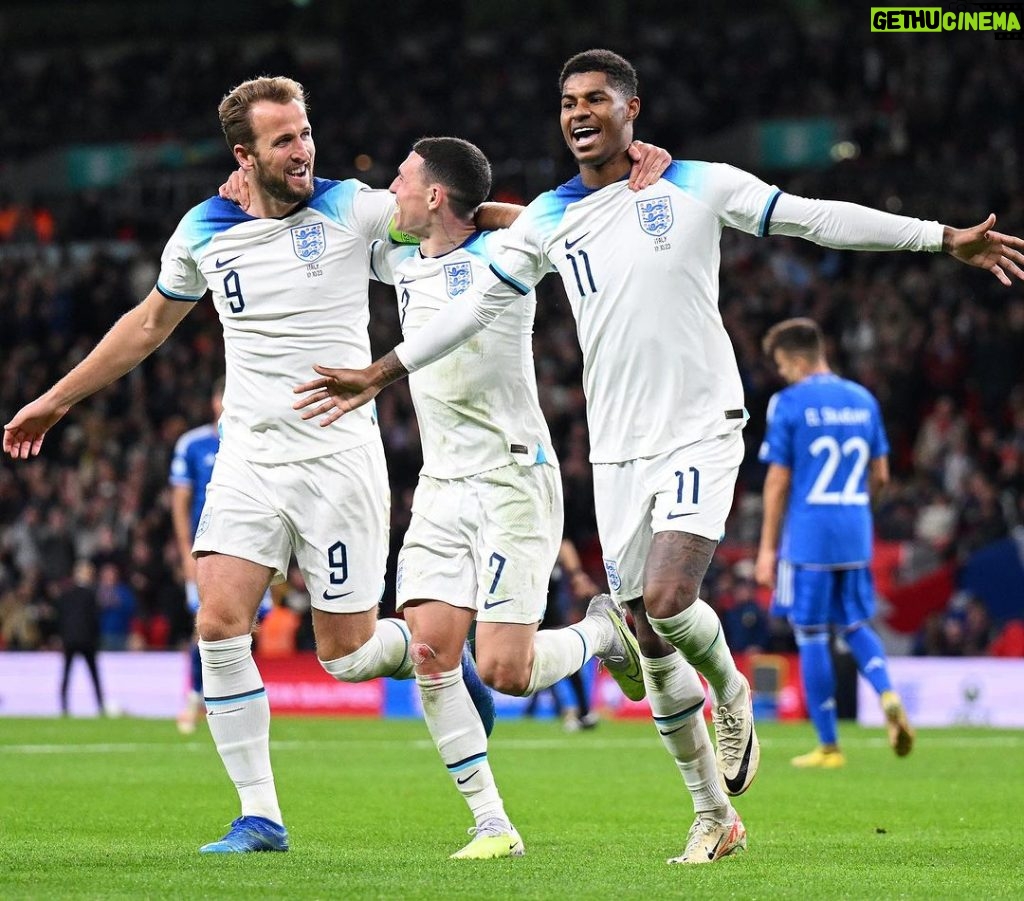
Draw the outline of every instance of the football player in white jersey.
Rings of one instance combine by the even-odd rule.
[[[474,815],[473,840],[451,857],[475,859],[522,856],[524,844],[507,817],[488,761],[486,735],[466,695],[459,664],[461,650],[475,619],[477,665],[484,681],[504,693],[520,696],[534,693],[579,670],[594,655],[600,656],[629,697],[639,701],[644,691],[637,645],[618,608],[606,594],[593,599],[587,616],[575,626],[537,634],[562,536],[563,514],[560,473],[538,398],[531,344],[536,298],[532,291],[518,298],[499,321],[450,355],[411,376],[409,385],[419,424],[423,463],[397,570],[397,601],[411,629],[413,658],[425,719],[453,782]],[[395,227],[420,239],[419,247],[374,242],[370,272],[381,281],[395,285],[402,331],[407,337],[490,273],[487,244],[497,233],[477,232],[472,216],[491,191],[491,166],[478,147],[455,137],[432,137],[417,141],[390,188],[397,197]]]
[[[250,625],[269,583],[282,580],[294,553],[311,593],[318,655],[326,671],[340,681],[362,681],[382,676],[412,678],[408,627],[399,619],[377,620],[387,557],[390,501],[384,457],[374,410],[369,407],[328,433],[294,415],[292,388],[316,362],[331,358],[356,367],[369,362],[368,319],[369,247],[387,234],[394,211],[394,196],[352,180],[338,182],[313,178],[315,149],[302,86],[289,78],[257,78],[239,85],[224,98],[218,110],[227,143],[251,182],[248,212],[216,196],[188,211],[164,249],[157,285],[137,307],[125,314],[80,364],[5,425],[3,450],[18,459],[39,453],[45,433],[75,404],[135,367],[161,344],[209,289],[223,325],[227,369],[220,448],[193,546],[200,601],[197,623],[209,728],[240,799],[241,813],[222,840],[202,846],[206,854],[288,849],[288,839],[276,794],[269,752],[269,703],[251,651]]]
[[[829,247],[869,250],[945,251],[962,262],[991,271],[1004,285],[1024,277],[1023,240],[993,231],[994,216],[966,230],[894,215],[852,204],[791,196],[731,166],[676,161],[656,185],[633,197],[624,190],[625,154],[640,107],[635,71],[628,61],[609,50],[579,53],[567,62],[560,77],[562,135],[580,166],[580,176],[533,201],[503,237],[491,285],[482,284],[466,303],[445,307],[433,322],[362,372],[337,373],[321,388],[314,412],[333,419],[374,397],[386,384],[433,361],[492,321],[515,294],[523,294],[553,266],[558,269],[573,307],[583,352],[599,531],[614,596],[634,611],[650,700],[658,724],[686,722],[687,709],[674,710],[685,697],[698,701],[699,684],[692,673],[678,665],[674,649],[705,676],[713,692],[719,774],[728,794],[742,794],[755,776],[759,757],[748,684],[736,668],[714,610],[698,597],[698,590],[723,529],[742,452],[740,431],[746,419],[737,362],[718,310],[719,239],[726,225],[758,235],[779,234],[803,237]],[[696,819],[679,862],[708,861],[743,846],[742,824],[721,811]],[[700,742],[700,729],[658,729],[668,742]],[[659,686],[677,684],[676,698]]]

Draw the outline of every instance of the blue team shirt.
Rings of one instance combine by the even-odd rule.
[[[827,567],[865,565],[872,557],[872,520],[868,490],[869,461],[889,454],[889,445],[876,398],[861,385],[830,373],[812,376],[777,393],[769,402],[767,432],[758,457],[762,462],[777,464],[791,469],[792,478],[779,555],[780,559],[796,564]]]
[[[219,437],[217,427],[211,424],[207,424],[186,432],[176,442],[170,470],[170,484],[192,488],[191,522],[192,534],[196,532],[205,501],[207,485],[211,477],[216,455],[219,447]]]

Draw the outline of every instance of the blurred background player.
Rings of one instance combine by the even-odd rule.
[[[214,384],[211,397],[212,421],[183,433],[176,443],[170,469],[172,523],[178,547],[186,593],[186,604],[193,618],[199,609],[199,593],[196,581],[196,565],[192,553],[192,546],[205,502],[207,485],[210,480],[220,440],[218,425],[223,409],[224,379],[219,377]],[[193,734],[202,706],[202,668],[197,635],[194,631],[190,647],[190,684],[185,705],[177,717],[177,727],[182,734]],[[261,618],[270,610],[271,598],[268,588],[256,617]]]
[[[789,618],[798,644],[801,673],[809,714],[820,741],[817,748],[790,761],[797,767],[839,768],[846,762],[838,744],[834,670],[829,646],[833,627],[847,644],[862,675],[879,694],[887,722],[890,743],[898,757],[910,754],[914,737],[900,699],[892,687],[882,642],[869,624],[875,609],[875,592],[871,569],[873,538],[870,498],[889,481],[888,442],[877,399],[864,387],[833,374],[827,362],[824,338],[817,323],[805,317],[780,321],[765,334],[762,347],[788,385],[769,402],[767,432],[758,457],[768,465],[764,488],[763,523],[755,570],[758,583],[775,588],[772,613]]]
[[[100,614],[96,588],[96,573],[94,564],[84,558],[75,563],[69,585],[56,597],[57,632],[62,644],[64,661],[60,692],[61,709],[64,716],[69,713],[68,698],[69,681],[74,657],[79,656],[85,661],[93,686],[98,712],[102,715],[107,712],[97,662],[97,654],[100,638]]]
[[[186,603],[193,619],[199,608],[199,594],[196,579],[196,564],[192,554],[192,546],[206,497],[206,488],[211,476],[219,443],[218,424],[223,408],[223,379],[218,379],[214,385],[211,399],[212,421],[185,432],[176,442],[170,470],[172,524],[178,548],[186,594]],[[202,703],[202,668],[197,634],[193,633],[190,649],[190,686],[185,706],[177,717],[177,728],[184,734],[193,734]]]

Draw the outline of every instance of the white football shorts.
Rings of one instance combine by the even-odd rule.
[[[596,519],[609,587],[614,598],[621,603],[642,596],[645,564],[654,533],[666,531],[688,532],[719,542],[723,536],[725,523],[732,505],[736,479],[744,451],[742,431],[701,440],[669,452],[619,463],[593,465]]]
[[[376,607],[382,595],[389,543],[390,498],[384,453],[379,437],[363,445],[311,460],[274,464],[251,463],[222,447],[218,453],[193,547],[194,552],[213,552],[240,557],[275,569],[274,583],[283,581],[293,553],[304,577],[314,609],[347,614]]]
[[[483,473],[449,481],[421,475],[414,497],[412,519],[399,556],[396,580],[398,608],[413,600],[439,600],[455,606],[477,610],[477,621],[532,624],[541,621],[547,601],[549,580],[557,558],[562,535],[563,508],[560,472],[556,466],[542,464],[526,467],[513,464]]]

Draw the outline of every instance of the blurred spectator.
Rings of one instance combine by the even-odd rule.
[[[716,605],[719,611],[729,647],[735,652],[746,653],[759,653],[767,651],[771,642],[768,611],[758,602],[757,594],[758,589],[750,571],[732,581],[732,590],[724,595],[716,592]],[[741,561],[750,565],[751,560]]]
[[[583,567],[577,549],[571,540],[564,538],[561,544],[556,564],[549,583],[548,601],[544,617],[540,625],[540,629],[557,629],[578,621],[588,602],[600,590]],[[533,717],[545,693],[551,696],[556,716],[560,718],[566,731],[574,732],[595,727],[599,721],[599,715],[591,709],[589,695],[581,672],[577,671],[558,683],[531,695],[524,714]],[[567,704],[561,690],[567,687],[572,694]]]
[[[1007,536],[1008,526],[998,495],[992,482],[981,473],[973,473],[967,481],[967,492],[962,497],[958,514],[957,529],[957,552],[960,560],[964,560],[969,554],[998,539]]]
[[[263,618],[254,633],[255,652],[261,657],[278,658],[290,656],[297,651],[297,636],[301,623],[301,616],[288,605],[283,596],[275,599],[272,607]]]
[[[962,652],[964,656],[983,656],[989,653],[993,632],[990,616],[983,602],[976,598],[968,598],[963,609]]]
[[[953,399],[947,395],[942,395],[936,401],[933,408],[924,418],[919,429],[914,449],[914,463],[918,469],[929,474],[939,483],[943,483],[943,469],[946,455],[956,447],[966,446],[967,434],[967,421],[957,410]]]
[[[30,576],[21,580],[17,585],[4,591],[0,598],[0,648],[12,650],[35,650],[42,645],[42,637],[39,625],[40,610],[35,601],[36,580]]]
[[[296,634],[296,649],[301,650],[315,650],[315,642],[312,625],[311,600],[301,571],[293,560],[288,569],[287,580],[284,584],[284,604],[298,615],[301,622]]]
[[[100,611],[100,626],[101,646],[103,650],[124,650],[128,647],[129,639],[136,610],[136,599],[130,587],[123,581],[117,564],[110,562],[102,564],[99,569],[99,582],[97,590],[97,599]]]

